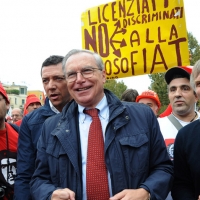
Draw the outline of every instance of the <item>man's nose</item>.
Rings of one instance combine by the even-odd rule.
[[[85,79],[81,72],[77,72],[76,82],[79,82],[85,80]]]
[[[177,88],[175,94],[176,97],[180,97],[182,93],[181,89],[179,88]]]
[[[54,80],[50,80],[48,85],[50,89],[51,88],[55,88],[56,87],[55,82]]]

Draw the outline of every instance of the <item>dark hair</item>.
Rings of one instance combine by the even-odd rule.
[[[41,72],[41,77],[42,75],[42,71],[43,67],[46,67],[52,65],[56,65],[60,63],[62,63],[64,57],[63,56],[53,55],[49,57],[42,63]]]
[[[138,95],[139,95],[137,90],[133,89],[128,89],[124,91],[121,97],[121,100],[124,101],[131,102],[135,102]]]

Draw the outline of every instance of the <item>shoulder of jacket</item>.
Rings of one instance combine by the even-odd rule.
[[[18,126],[15,124],[7,122],[7,124],[9,124],[12,128],[13,129],[18,133],[19,133],[19,126]]]
[[[45,120],[45,123],[55,123],[57,120],[58,122],[61,117],[63,115],[60,113],[57,114],[55,113],[56,114],[49,117]]]

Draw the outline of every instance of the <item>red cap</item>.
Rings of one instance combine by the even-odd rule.
[[[5,98],[7,103],[11,103],[10,102],[8,98],[7,94],[1,83],[0,84],[0,92],[4,97]]]
[[[190,66],[179,66],[171,68],[165,73],[165,81],[167,82],[168,86],[169,84],[174,78],[174,76],[178,75],[182,75],[181,76],[186,78],[189,80],[190,80],[190,75],[192,71],[192,68],[194,67]]]
[[[38,97],[34,94],[29,94],[31,95],[28,95],[26,99],[26,103],[24,108],[27,109],[28,106],[32,103],[36,103],[37,102],[41,104],[41,103]]]
[[[154,100],[156,103],[158,107],[159,110],[161,106],[161,104],[159,98],[156,92],[155,92],[151,90],[148,90],[143,92],[142,91],[141,95],[137,96],[136,101],[137,102],[141,99],[145,98],[149,98]]]

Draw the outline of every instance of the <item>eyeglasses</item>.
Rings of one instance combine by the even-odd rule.
[[[19,117],[21,115],[17,114],[15,114],[11,116],[12,118],[15,117]]]
[[[82,76],[87,79],[92,77],[94,75],[94,71],[97,70],[103,71],[101,69],[95,68],[89,67],[91,68],[82,68],[80,72],[70,72],[66,74],[66,78],[69,83],[76,81],[77,77],[77,73],[81,73]]]

